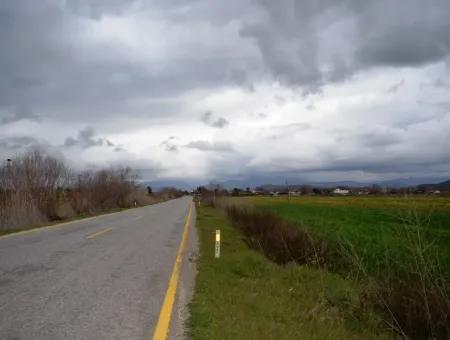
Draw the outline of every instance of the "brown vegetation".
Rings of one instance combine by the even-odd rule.
[[[70,170],[64,162],[38,151],[32,151],[6,162],[0,169],[0,232],[15,230],[45,223],[51,221],[61,220],[77,216],[82,216],[135,206],[150,204],[180,196],[179,192],[172,189],[149,195],[146,189],[139,187],[136,183],[136,176],[130,168],[114,168],[95,171],[85,171],[77,174]]]
[[[285,264],[291,262],[298,264],[306,264],[310,263],[319,264],[324,264],[327,256],[327,249],[323,242],[312,238],[308,232],[299,228],[293,228],[288,221],[284,220],[269,212],[261,212],[229,206],[226,210],[229,217],[233,225],[239,228],[245,237],[248,245],[253,248],[261,251],[270,259],[276,263],[281,264]]]

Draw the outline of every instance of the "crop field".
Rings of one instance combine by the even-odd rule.
[[[341,244],[350,244],[364,261],[369,271],[373,272],[381,270],[380,266],[387,258],[402,262],[412,247],[417,246],[417,242],[422,242],[429,252],[435,252],[434,256],[438,258],[442,271],[450,278],[450,197],[435,197],[419,196],[410,198],[394,197],[333,197],[305,196],[296,197],[262,197],[232,198],[232,202],[241,206],[252,206],[259,210],[268,210],[301,226],[317,237]]]
[[[227,197],[213,204],[223,208],[227,213],[232,225],[240,230],[248,246],[264,254],[267,259],[282,266],[295,264],[301,267],[320,268],[329,273],[335,273],[347,281],[364,288],[360,300],[364,307],[361,315],[368,315],[373,312],[381,316],[384,324],[400,337],[447,339],[450,333],[450,198],[425,196],[399,197],[379,196],[351,197],[304,196],[300,197]]]

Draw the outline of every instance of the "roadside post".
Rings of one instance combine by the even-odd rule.
[[[220,230],[216,230],[215,241],[215,258],[220,258]]]

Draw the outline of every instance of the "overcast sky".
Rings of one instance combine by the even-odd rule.
[[[144,179],[219,180],[290,173],[311,180],[343,180],[372,181],[399,177],[450,176],[450,0],[277,0],[241,0],[237,1],[193,0],[132,1],[128,0],[1,0],[0,5],[0,157],[6,159],[36,146],[68,160],[74,168],[126,164],[143,170]]]

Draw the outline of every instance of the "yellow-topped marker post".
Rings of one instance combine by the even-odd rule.
[[[220,234],[220,230],[216,230],[215,243],[215,258],[220,258],[220,240],[221,236]]]

